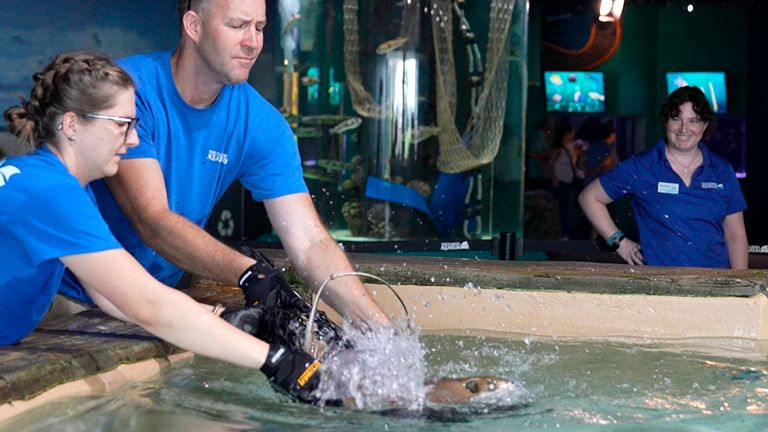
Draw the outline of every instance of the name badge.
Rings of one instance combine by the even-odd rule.
[[[675,195],[679,193],[679,185],[675,183],[659,182],[657,186],[657,192],[659,193],[670,194],[675,194]]]

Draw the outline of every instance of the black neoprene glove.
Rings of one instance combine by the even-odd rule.
[[[311,393],[318,387],[320,380],[320,370],[321,363],[305,352],[297,351],[292,351],[280,344],[271,344],[269,350],[266,361],[260,369],[274,386],[286,393],[296,401],[315,405],[320,400]]]
[[[295,292],[285,279],[282,272],[275,268],[274,264],[264,254],[257,250],[249,248],[247,255],[255,259],[255,263],[245,270],[239,279],[239,285],[245,296],[245,306],[250,307],[257,303],[271,307],[276,305],[289,306],[308,313],[310,309],[310,305]]]
[[[297,313],[307,319],[311,310],[311,305],[292,288],[283,275],[263,253],[253,248],[247,247],[241,247],[240,252],[256,260],[256,263],[249,267],[239,279],[239,284],[244,293],[246,300],[246,307],[252,307],[257,304],[268,309],[271,313],[270,318],[262,319],[262,324],[258,331],[249,333],[269,342],[275,341],[286,343],[284,340],[265,337],[273,332],[281,330],[279,323],[285,323],[296,318]],[[342,329],[334,323],[322,312],[318,312],[314,319],[319,338],[327,343],[338,343],[344,340]],[[345,340],[345,346],[351,348],[349,342]],[[300,345],[303,338],[294,342]]]

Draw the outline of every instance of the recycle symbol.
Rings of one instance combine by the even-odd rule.
[[[228,237],[232,236],[234,232],[235,224],[234,219],[232,213],[226,209],[221,212],[217,227],[218,232],[221,237]]]

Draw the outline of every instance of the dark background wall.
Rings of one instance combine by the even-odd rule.
[[[768,31],[765,24],[768,12],[761,2],[739,1],[696,1],[693,13],[685,12],[681,2],[628,1],[623,14],[623,35],[620,47],[611,58],[594,69],[604,73],[607,115],[631,116],[645,119],[645,137],[638,150],[652,146],[663,136],[658,116],[660,107],[666,95],[666,71],[725,71],[729,110],[725,118],[745,118],[747,126],[747,177],[740,182],[749,206],[745,216],[750,244],[768,244],[768,230],[763,222],[768,219],[768,211],[760,192],[768,183],[768,174],[763,166],[768,159],[761,127],[768,112],[763,100],[768,94],[768,83],[764,78],[768,70]],[[573,6],[579,2],[532,2],[530,19],[531,31],[529,38],[529,70],[531,74],[528,104],[529,130],[546,115],[541,75],[546,68],[537,56],[541,39],[550,37],[561,15],[595,11],[597,2],[581,2],[581,8]],[[571,40],[578,40],[580,36],[572,36]],[[561,35],[570,31],[563,29]]]
[[[749,12],[744,31],[747,35],[748,43],[748,67],[744,85],[746,89],[745,102],[747,117],[749,123],[747,165],[749,176],[742,184],[749,207],[745,214],[750,244],[768,244],[768,210],[765,199],[768,182],[768,170],[766,166],[768,159],[768,148],[766,148],[765,125],[768,118],[768,106],[765,101],[768,94],[768,83],[765,78],[768,74],[768,27],[765,23],[768,19],[768,10],[764,7]]]

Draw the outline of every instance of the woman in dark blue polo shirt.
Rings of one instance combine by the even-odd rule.
[[[662,106],[661,119],[667,136],[653,147],[632,157],[591,183],[578,198],[583,210],[597,231],[620,256],[631,265],[685,266],[745,269],[748,264],[748,246],[743,217],[746,203],[732,167],[726,160],[710,151],[700,140],[714,115],[703,92],[695,87],[683,87],[672,92]],[[640,237],[639,243],[625,237],[612,220],[606,207],[610,202],[631,194]]]

